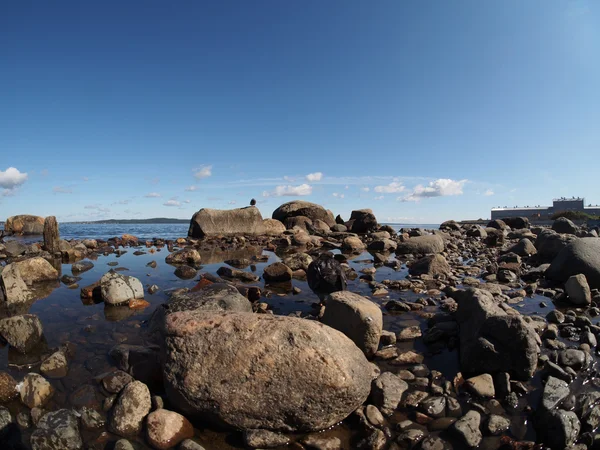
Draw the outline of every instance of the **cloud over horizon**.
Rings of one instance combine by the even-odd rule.
[[[161,194],[154,192],[152,192],[145,195],[146,198],[160,198],[161,196]]]
[[[264,191],[262,195],[265,197],[270,197],[293,196],[306,196],[312,194],[312,186],[307,184],[303,184],[298,186],[287,185],[283,185],[277,186],[274,191]]]
[[[417,185],[410,194],[404,197],[399,197],[398,200],[405,202],[416,202],[422,199],[427,198],[461,195],[463,194],[463,188],[467,181],[466,179],[457,181],[450,179],[439,179],[430,182],[427,186]]]

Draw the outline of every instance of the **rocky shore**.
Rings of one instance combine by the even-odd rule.
[[[3,346],[0,370],[0,448],[45,450],[74,449],[317,449],[513,449],[552,448],[600,449],[600,382],[597,345],[600,334],[600,241],[597,230],[578,227],[566,219],[559,219],[550,227],[532,227],[527,219],[493,220],[486,227],[445,222],[436,230],[403,229],[381,226],[371,210],[355,210],[347,221],[316,204],[298,201],[283,204],[266,220],[254,206],[227,211],[201,210],[193,216],[187,238],[142,240],[129,234],[109,239],[61,240],[55,218],[10,217],[11,230],[31,230],[44,235],[39,243],[25,245],[17,239],[0,242],[0,340]]]

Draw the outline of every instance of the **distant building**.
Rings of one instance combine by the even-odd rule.
[[[565,211],[573,211],[584,212],[591,215],[600,215],[600,206],[585,206],[585,202],[584,198],[564,198],[553,199],[553,206],[517,207],[510,208],[506,207],[491,208],[491,220],[512,217],[526,217],[533,220],[549,220],[553,214]]]

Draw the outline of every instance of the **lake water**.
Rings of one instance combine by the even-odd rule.
[[[150,239],[154,238],[171,239],[175,239],[187,236],[189,223],[172,224],[105,224],[63,223],[58,225],[62,239],[106,239],[127,234],[131,234],[141,239]],[[412,228],[435,229],[439,228],[439,224],[388,224],[397,230],[404,228]],[[35,242],[41,238],[38,236],[29,236],[20,239],[30,242]],[[1,224],[0,229],[4,229]]]

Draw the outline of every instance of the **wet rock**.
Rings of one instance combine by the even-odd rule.
[[[468,390],[473,394],[477,396],[487,398],[491,398],[495,397],[495,390],[492,376],[489,374],[483,374],[478,376],[470,378],[466,380],[465,384]]]
[[[550,376],[546,382],[543,391],[541,401],[541,408],[547,411],[554,410],[569,394],[569,388],[567,382],[563,381],[552,376]]]
[[[480,429],[481,416],[477,411],[471,410],[453,424],[451,428],[452,431],[463,443],[469,447],[476,447],[481,443],[482,437]]]
[[[133,377],[127,373],[121,370],[116,370],[102,378],[102,384],[107,392],[116,394],[120,392],[127,385],[133,381]]]
[[[421,444],[421,450],[451,450],[451,446],[439,437],[435,436],[429,436],[424,438]]]
[[[422,275],[439,276],[449,276],[451,273],[451,269],[445,258],[441,255],[437,254],[423,257],[412,264],[409,269],[409,273],[414,276]]]
[[[326,298],[325,305],[325,312],[321,320],[321,322],[340,331],[350,338],[365,354],[367,357],[371,357],[377,350],[383,325],[383,319],[381,310],[377,304],[359,295],[347,291],[333,292]]]
[[[166,322],[165,388],[171,403],[185,413],[196,414],[218,423],[241,428],[257,428],[273,430],[316,430],[326,428],[340,421],[362,404],[369,394],[374,368],[351,340],[341,333],[320,323],[298,318],[233,312],[216,315],[210,312],[187,311],[168,315]],[[228,406],[217,410],[213,408],[214,403]],[[266,386],[263,379],[272,380]]]
[[[342,252],[347,253],[362,253],[366,248],[365,244],[362,241],[358,236],[349,236],[344,238],[342,242]]]
[[[313,260],[311,256],[305,253],[294,253],[283,258],[283,263],[287,266],[293,271],[301,269],[306,271]]]
[[[393,252],[396,250],[397,246],[396,242],[390,239],[382,239],[378,240],[373,240],[367,247],[370,252]]]
[[[0,403],[5,403],[17,397],[18,395],[17,387],[17,383],[15,379],[11,375],[6,372],[1,371],[0,374]]]
[[[84,429],[89,430],[96,430],[104,427],[105,423],[105,420],[100,413],[93,409],[85,407],[80,409],[79,413],[81,417],[81,422]]]
[[[0,286],[3,286],[4,301],[9,307],[28,303],[33,298],[33,294],[28,288],[20,273],[18,266],[15,264],[7,264],[0,274]]]
[[[217,272],[218,275],[224,278],[231,279],[237,279],[249,283],[256,282],[260,279],[258,276],[252,273],[241,270],[223,266],[218,269]]]
[[[178,450],[205,450],[205,448],[201,445],[195,442],[190,439],[186,439],[179,445]]]
[[[94,267],[94,264],[90,261],[81,261],[76,263],[72,264],[71,269],[73,275],[78,275],[82,273],[86,272],[90,270]]]
[[[41,322],[37,316],[32,314],[24,314],[2,319],[0,319],[0,336],[6,340],[10,346],[22,353],[26,353],[30,351],[40,343],[42,336],[43,330]]]
[[[19,242],[17,241],[8,241],[4,246],[4,253],[10,257],[17,257],[25,253],[27,249],[27,247]]]
[[[395,410],[401,402],[403,394],[408,390],[408,384],[397,375],[391,372],[383,372],[377,379],[373,381],[372,385],[370,398],[372,403],[380,409],[384,414],[389,414]]]
[[[185,248],[178,251],[172,253],[167,256],[165,260],[167,264],[180,264],[197,265],[201,263],[201,256],[199,252],[195,249],[191,248]]]
[[[600,238],[589,237],[577,239],[566,246],[555,258],[546,272],[546,277],[549,279],[563,282],[573,275],[583,274],[587,280],[590,288],[595,289],[600,288]]]
[[[420,429],[408,429],[403,432],[397,437],[397,442],[400,444],[401,448],[405,448],[410,449],[415,448],[426,436],[425,432]]]
[[[20,390],[21,401],[30,408],[41,407],[54,395],[55,390],[47,380],[39,374],[29,373],[24,378]]]
[[[436,418],[440,418],[445,416],[446,404],[446,397],[430,397],[420,402],[420,407],[421,411],[431,417]]]
[[[21,277],[26,284],[29,285],[40,282],[57,280],[59,277],[58,272],[46,259],[39,257],[34,257],[26,260],[14,263],[13,264],[17,266]]]
[[[115,443],[114,450],[135,450],[133,446],[128,440],[124,439],[120,439]]]
[[[68,364],[67,359],[65,355],[62,351],[57,351],[50,356],[42,363],[40,367],[40,371],[46,376],[50,378],[61,378],[66,376],[68,372]]]
[[[148,289],[148,291],[151,295],[154,294],[160,290],[159,286],[155,285],[151,285]]]
[[[538,256],[544,261],[552,261],[562,250],[564,248],[572,242],[573,242],[579,239],[573,235],[559,234],[552,230],[544,229],[539,233],[535,243],[535,245],[538,251]]]
[[[575,349],[566,349],[559,352],[558,357],[558,363],[562,366],[570,367],[577,371],[587,367],[588,363],[585,352],[581,350]]]
[[[403,329],[398,333],[397,338],[400,341],[408,341],[416,339],[422,336],[422,332],[421,331],[420,326],[410,326],[412,327],[407,327]]]
[[[121,436],[126,436],[135,435],[139,433],[142,427],[143,421],[150,411],[151,407],[151,401],[149,389],[145,384],[138,381],[133,381],[122,390],[113,408],[109,422],[109,428],[111,432]]]
[[[303,438],[300,442],[304,445],[307,450],[342,450],[342,444],[340,439],[336,437],[324,437],[317,435],[310,435]]]
[[[577,274],[570,277],[565,284],[565,289],[569,299],[573,304],[578,305],[591,305],[591,293],[590,288],[587,282],[585,275],[581,274]]]
[[[573,445],[577,439],[581,427],[580,422],[575,412],[560,410],[553,410],[543,414],[542,418],[535,422],[538,440],[548,446],[553,450],[565,449]]]
[[[221,235],[260,235],[265,233],[265,226],[260,211],[254,206],[227,210],[220,210],[204,208],[195,213],[191,220],[188,236],[201,239],[208,236]],[[268,230],[273,230],[274,228],[271,223]]]
[[[80,434],[78,418],[73,411],[64,409],[45,414],[38,423],[38,428],[31,434],[31,442],[32,450],[78,450],[83,448],[82,438]]]
[[[399,242],[395,253],[399,255],[411,254],[420,255],[435,254],[443,252],[445,248],[445,244],[443,238],[438,235],[427,235],[423,236],[418,236],[409,238]]]
[[[291,281],[292,277],[292,271],[289,267],[284,264],[280,262],[276,262],[264,268],[263,279],[267,282],[284,282]]]
[[[182,441],[190,438],[194,436],[194,429],[190,422],[183,416],[175,412],[164,409],[160,409],[149,414],[146,422],[147,440],[155,449],[164,450],[174,447]]]
[[[549,312],[546,317],[547,321],[552,323],[559,324],[563,323],[565,321],[565,317],[563,313],[562,312],[557,310],[552,310],[554,311]]]
[[[192,267],[185,265],[179,265],[176,269],[174,273],[178,278],[183,279],[185,280],[194,278],[197,274],[197,270]]]
[[[266,430],[259,430],[246,430],[244,434],[244,441],[247,447],[251,448],[260,449],[274,448],[287,445],[290,441],[288,437],[282,434],[273,432]]]
[[[501,434],[509,429],[511,424],[510,420],[500,415],[492,414],[489,418],[487,424],[487,432],[492,435],[496,436]]]
[[[329,253],[323,253],[309,265],[307,272],[307,280],[310,288],[314,291],[319,293],[328,294],[334,292],[346,290],[347,285],[346,279],[346,275],[340,263]]]
[[[514,379],[530,379],[537,367],[537,358],[540,351],[540,340],[534,329],[519,316],[515,315],[509,315],[501,308],[497,304],[491,293],[478,289],[469,289],[453,293],[453,297],[458,301],[459,307],[455,315],[460,328],[460,358],[461,368],[464,373],[488,373],[509,372]]]
[[[101,293],[103,299],[106,304],[113,305],[117,305],[128,302],[131,299],[143,299],[144,295],[143,287],[140,281],[136,278],[124,275],[111,270],[102,277],[100,281]]]

